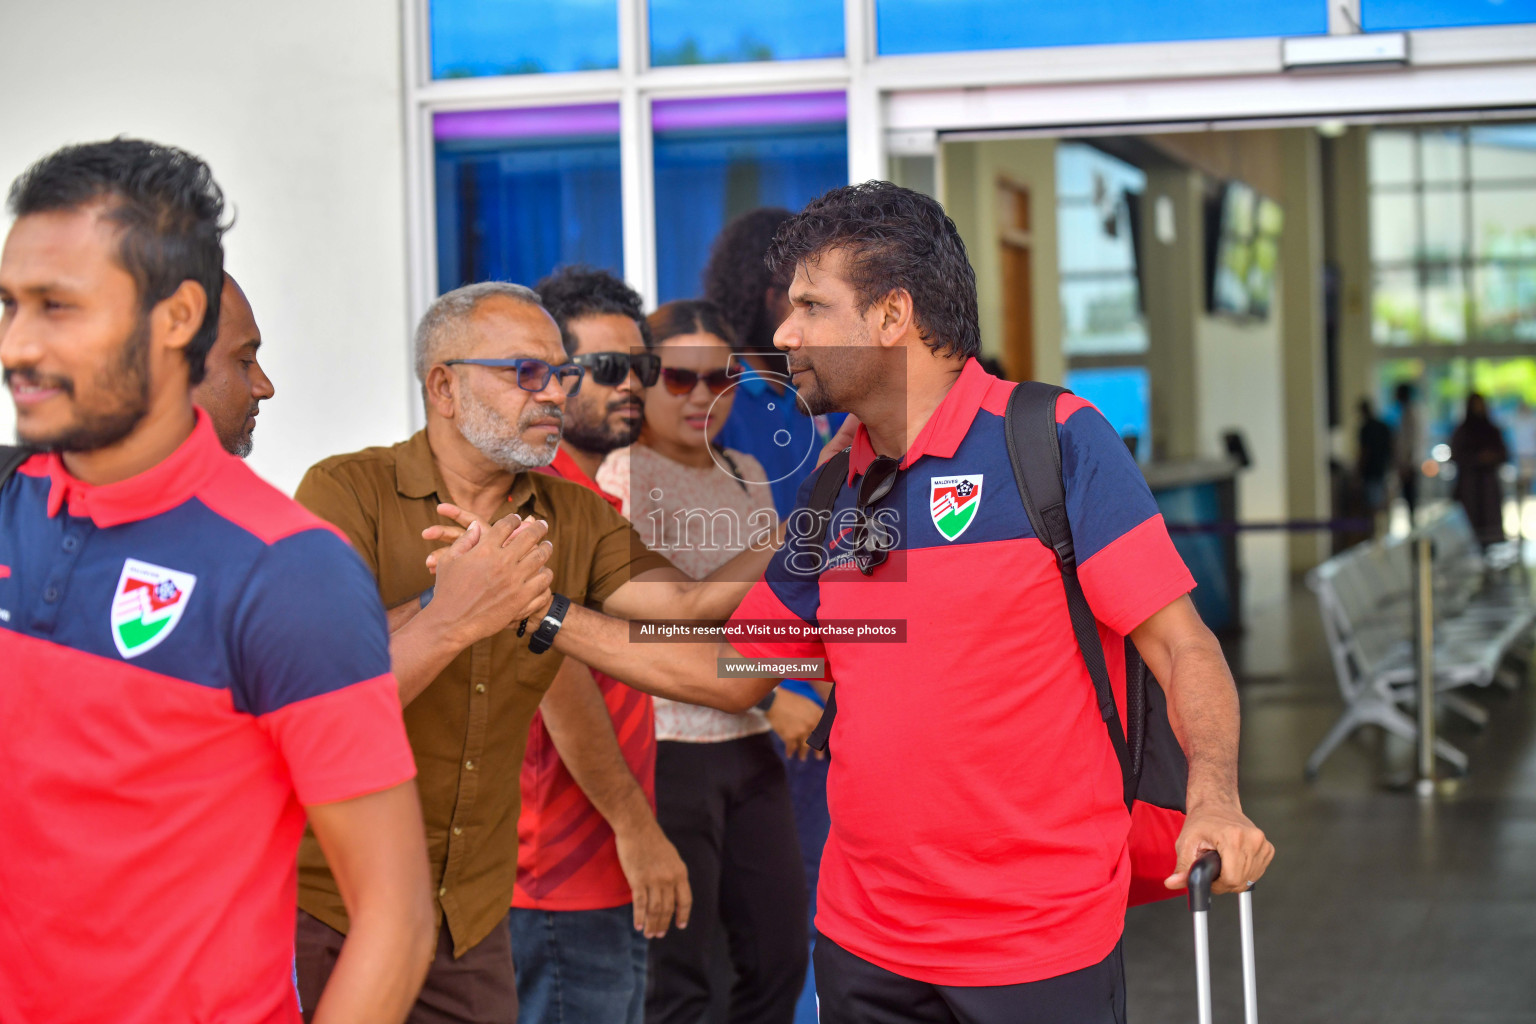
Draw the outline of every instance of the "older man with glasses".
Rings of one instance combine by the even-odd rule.
[[[501,281],[458,288],[435,301],[423,318],[415,338],[416,369],[426,406],[426,428],[402,443],[329,458],[310,470],[295,493],[299,501],[340,529],[374,572],[390,618],[392,659],[416,762],[434,887],[442,921],[435,959],[410,1021],[512,1024],[518,1015],[507,919],[517,873],[518,778],[534,713],[561,668],[561,656],[544,652],[572,602],[622,617],[722,618],[741,601],[752,573],[735,572],[732,583],[696,583],[644,547],[627,522],[597,493],[538,471],[556,457],[568,402],[580,393],[586,371],[566,357],[559,328],[531,289]],[[300,850],[299,980],[306,1007],[319,994],[349,923],[332,870],[312,836]],[[450,548],[440,549],[437,541],[456,515],[468,528]]]

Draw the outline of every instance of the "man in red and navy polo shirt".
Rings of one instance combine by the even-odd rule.
[[[824,658],[841,706],[831,737],[830,832],[821,869],[815,966],[822,1021],[1120,1024],[1124,1019],[1124,979],[1119,948],[1130,875],[1121,777],[1075,639],[1055,558],[1030,530],[1007,455],[1002,415],[1011,386],[980,369],[974,277],[956,229],[934,200],[882,181],[826,193],[780,230],[769,258],[792,272],[791,312],[774,340],[787,352],[795,386],[814,411],[851,411],[861,422],[828,536],[831,560],[809,559],[796,530],[732,621],[816,626],[836,620],[905,622],[901,644],[747,634],[720,645],[629,645],[627,626],[574,608],[555,641],[567,654],[602,669],[622,663],[625,679],[653,694],[735,710],[750,707],[775,681],[723,674],[717,658]],[[1119,638],[1130,635],[1168,693],[1171,717],[1190,762],[1187,824],[1177,843],[1179,869],[1167,884],[1180,887],[1197,852],[1216,848],[1224,864],[1217,891],[1234,891],[1261,876],[1274,850],[1242,812],[1235,784],[1239,706],[1223,654],[1186,597],[1193,582],[1176,554],[1145,483],[1121,441],[1092,406],[1068,399],[1058,407],[1062,469],[1083,587],[1094,610],[1115,681],[1124,687]],[[895,539],[860,571],[853,556],[871,517]]]
[[[225,449],[190,395],[215,336],[222,279],[222,197],[205,164],[180,150],[122,138],[60,150],[31,168],[10,190],[14,222],[0,257],[0,354],[24,444],[40,449],[0,491],[0,894],[0,1020],[13,1024],[101,1021],[296,1024],[300,1015],[291,978],[296,897],[295,855],[307,816],[344,882],[355,926],[312,1021],[402,1021],[431,959],[433,914],[414,768],[390,663],[384,615],[369,572],[336,532],[257,478]]]

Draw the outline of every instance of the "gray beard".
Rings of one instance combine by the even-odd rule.
[[[535,418],[550,416],[561,418],[561,411],[554,405],[528,405],[515,428],[493,408],[480,402],[471,389],[463,390],[458,424],[461,435],[484,456],[506,471],[514,473],[550,465],[558,450],[559,436],[555,435],[541,450],[521,439],[521,434]]]

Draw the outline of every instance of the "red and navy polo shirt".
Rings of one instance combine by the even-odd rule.
[[[32,457],[0,492],[0,892],[0,1022],[99,1022],[298,1022],[291,971],[296,901],[296,852],[305,822],[304,806],[348,800],[407,781],[415,774],[389,658],[387,628],[373,577],[342,538],[222,450],[206,415],[199,410],[193,434],[169,458],[141,475],[96,487],[72,478],[57,455]]]
[[[632,903],[632,891],[619,860],[615,833],[575,781],[556,748],[540,710],[531,719],[528,743],[520,774],[521,799],[518,826],[517,874],[511,904],[515,908],[563,912],[607,909]],[[593,677],[604,700],[623,758],[655,811],[654,779],[656,754],[655,720],[652,698],[603,673],[594,671]],[[622,514],[622,500],[605,492],[579,467],[562,446],[550,466],[538,471],[577,483],[600,495]]]
[[[1013,385],[990,376],[972,359],[903,458],[893,489],[875,508],[897,537],[897,548],[867,579],[849,563],[839,522],[854,505],[861,474],[876,457],[861,426],[827,540],[833,559],[819,578],[793,572],[794,534],[736,613],[735,620],[905,620],[904,643],[873,643],[823,639],[734,641],[746,657],[825,658],[838,689],[828,793],[831,827],[821,865],[816,929],[858,956],[898,974],[939,985],[988,986],[1031,982],[1094,965],[1110,953],[1121,935],[1130,875],[1120,769],[1096,708],[1093,686],[1076,646],[1055,557],[1032,531],[1014,480],[1005,442],[1004,411]],[[1111,676],[1124,702],[1123,636],[1193,587],[1140,472],[1123,443],[1096,408],[1065,396],[1057,403],[1062,469],[1082,584],[1097,617]]]

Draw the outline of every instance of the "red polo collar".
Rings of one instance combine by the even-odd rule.
[[[44,468],[51,481],[47,509],[49,517],[55,516],[67,505],[70,516],[89,517],[97,527],[106,528],[146,519],[171,510],[194,496],[218,469],[224,459],[233,458],[222,447],[205,412],[198,407],[193,432],[169,457],[142,473],[112,484],[92,485],[69,475],[58,452],[48,454]]]
[[[551,464],[538,470],[582,485],[597,493],[618,511],[622,513],[622,500],[604,490],[591,478],[583,470],[568,454],[562,444],[557,450],[557,454]]]
[[[947,394],[902,458],[899,469],[904,470],[925,454],[947,459],[952,457],[969,430],[994,378],[973,358],[968,360]],[[852,445],[848,481],[850,487],[877,457],[865,427],[862,423],[858,428]]]

